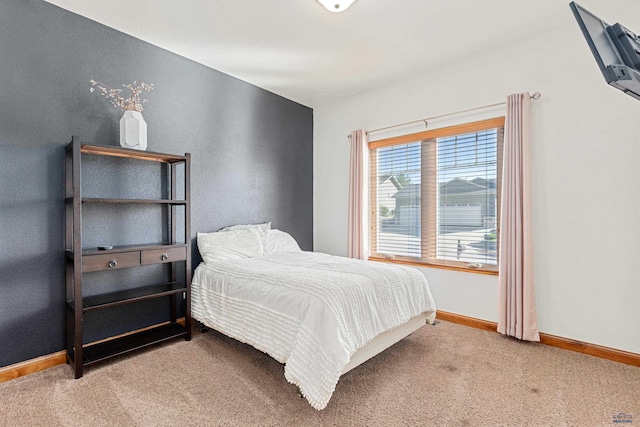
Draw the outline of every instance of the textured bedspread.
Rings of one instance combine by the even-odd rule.
[[[311,252],[283,252],[256,258],[200,264],[195,271],[192,287],[192,314],[195,319],[227,335],[253,346],[285,364],[285,376],[288,381],[298,386],[301,392],[313,407],[319,410],[326,407],[343,369],[354,352],[368,343],[377,335],[402,324],[418,314],[436,311],[425,277],[415,269],[396,265],[363,261]]]

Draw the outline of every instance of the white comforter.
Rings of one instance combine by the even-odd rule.
[[[192,316],[206,325],[263,351],[285,365],[285,378],[296,385],[312,406],[319,410],[326,407],[343,369],[354,352],[368,343],[377,335],[407,322],[411,317],[427,312],[435,312],[435,306],[425,277],[414,268],[357,260],[311,252],[283,252],[256,258],[199,264],[194,274],[192,288]]]

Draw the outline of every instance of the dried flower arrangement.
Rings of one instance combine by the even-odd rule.
[[[94,80],[90,80],[91,85],[90,92],[94,92],[96,90],[105,98],[111,102],[115,108],[119,108],[125,111],[136,111],[141,112],[143,109],[142,104],[147,103],[149,99],[141,99],[140,96],[143,91],[151,91],[153,88],[153,84],[148,84],[144,82],[139,82],[135,81],[131,84],[121,85],[125,88],[129,89],[132,93],[127,99],[122,96],[122,89],[113,89],[100,82]]]

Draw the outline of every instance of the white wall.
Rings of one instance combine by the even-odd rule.
[[[438,70],[332,104],[314,108],[314,246],[316,251],[346,256],[349,142],[346,137],[352,129],[371,129],[499,102],[512,92],[542,92],[542,99],[532,102],[532,176],[536,294],[540,332],[633,352],[640,353],[640,212],[640,102],[606,85],[567,6],[567,21],[564,27],[497,51],[490,51]],[[429,281],[438,309],[497,322],[497,277],[435,269],[421,268]],[[640,2],[627,6],[592,11],[612,23],[617,21],[640,32]]]

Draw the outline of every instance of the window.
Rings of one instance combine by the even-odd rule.
[[[461,268],[497,271],[498,251],[498,234],[504,118],[492,119],[370,142],[370,235],[371,259],[382,258]]]

